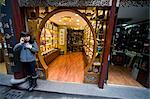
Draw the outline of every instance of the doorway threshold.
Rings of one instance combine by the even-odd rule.
[[[114,85],[111,84],[105,85],[104,89],[100,89],[96,84],[85,84],[73,83],[69,83],[53,81],[42,80],[38,80],[38,87],[33,90],[37,91],[48,92],[53,92],[69,94],[78,95],[95,96],[105,97],[112,98],[135,99],[148,99],[149,95],[149,90],[145,88],[140,88],[130,87]],[[13,86],[10,83],[10,79],[14,76],[10,75],[8,75],[0,74],[0,85],[9,86]],[[18,88],[26,90],[28,85],[28,84],[27,82],[22,84],[18,87]]]

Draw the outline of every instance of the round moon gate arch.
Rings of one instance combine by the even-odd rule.
[[[65,11],[69,11],[79,15],[80,16],[85,20],[90,28],[91,31],[94,39],[93,52],[92,58],[90,60],[88,64],[85,69],[85,71],[86,73],[91,65],[92,67],[92,64],[95,58],[96,54],[97,45],[96,40],[96,34],[94,29],[91,23],[87,17],[79,11],[75,9],[71,9],[67,8],[68,9],[63,9],[57,8],[59,9],[56,9],[48,13],[42,20],[39,26],[37,37],[37,42],[40,49],[40,40],[41,32],[43,28],[45,25],[45,24],[49,19],[50,18],[55,14],[61,12]],[[45,70],[46,78],[48,77],[48,70],[47,72],[48,67],[44,60],[44,58],[42,56],[40,51],[39,50],[38,57],[41,64]]]

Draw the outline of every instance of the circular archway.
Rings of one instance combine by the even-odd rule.
[[[90,60],[88,65],[86,66],[85,71],[86,72],[87,72],[89,68],[92,64],[95,58],[96,54],[97,43],[96,42],[96,35],[93,27],[88,18],[83,14],[79,11],[74,9],[58,9],[60,8],[56,9],[52,11],[45,16],[41,22],[39,26],[38,32],[37,39],[38,46],[40,46],[40,40],[41,32],[43,28],[45,25],[45,24],[49,19],[50,18],[55,14],[60,13],[58,12],[69,11],[79,15],[80,16],[85,20],[90,28],[91,31],[93,36],[94,41],[93,50],[93,54],[91,59]],[[40,63],[42,64],[45,70],[48,68],[48,67],[45,62],[43,57],[42,56],[40,50],[38,54],[38,55]],[[46,73],[45,71],[46,75],[48,75],[47,72]]]

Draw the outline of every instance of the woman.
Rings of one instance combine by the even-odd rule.
[[[29,78],[29,86],[28,90],[31,91],[37,86],[37,81],[36,83],[37,79],[37,75],[35,70],[36,66],[36,58],[35,53],[39,52],[38,51],[38,47],[35,41],[32,39],[30,34],[26,32],[21,32],[21,34],[20,43],[16,44],[13,50],[15,51],[17,48],[21,46],[22,50],[21,48],[20,55],[20,61],[25,69],[26,72],[29,76],[28,80]]]

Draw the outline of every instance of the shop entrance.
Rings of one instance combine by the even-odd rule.
[[[78,10],[70,9],[55,9],[45,16],[41,22],[39,26],[39,30],[40,32],[38,36],[38,42],[40,49],[40,51],[38,55],[39,59],[46,71],[47,79],[50,80],[54,80],[66,82],[72,82],[83,83],[84,81],[84,74],[86,69],[90,67],[95,57],[96,42],[96,38],[93,27],[86,16],[79,11]],[[85,59],[87,56],[86,57],[87,52],[88,52],[88,59]],[[91,51],[86,51],[88,47]],[[87,61],[89,62],[84,62]]]

